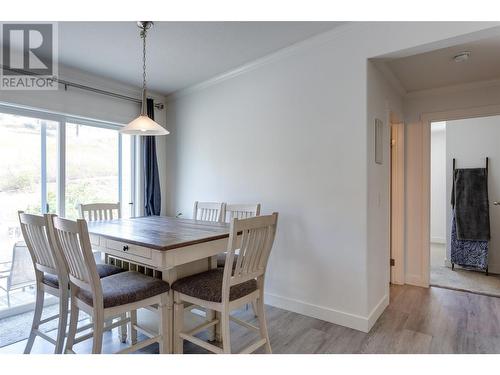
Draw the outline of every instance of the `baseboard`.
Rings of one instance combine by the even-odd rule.
[[[269,293],[265,293],[265,303],[269,305],[329,322],[364,332],[368,332],[387,306],[390,298],[386,295],[382,299],[367,317],[362,316],[341,311],[322,306],[316,305],[303,301],[298,300]]]
[[[383,297],[375,307],[370,313],[368,317],[368,328],[367,332],[369,332],[378,319],[389,305],[389,294],[387,294],[383,296]]]
[[[430,242],[433,243],[441,244],[445,244],[447,243],[446,238],[438,237],[431,237]]]
[[[406,284],[422,287],[428,287],[428,285],[422,280],[421,275],[406,275]]]

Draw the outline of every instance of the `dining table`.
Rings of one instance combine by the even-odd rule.
[[[88,229],[93,250],[104,253],[105,262],[119,266],[127,270],[137,271],[151,276],[160,278],[172,285],[177,279],[212,269],[217,267],[217,255],[226,250],[229,237],[230,225],[226,223],[204,221],[162,216],[148,216],[146,217],[122,218],[106,221],[92,221],[88,223]],[[170,341],[169,348],[173,347],[172,325],[173,319],[173,298],[172,294],[169,299],[168,314]],[[209,340],[220,339],[220,329],[216,326],[209,334]],[[206,319],[212,319],[215,312],[206,311]],[[122,340],[126,338],[127,332],[125,327],[121,332]]]

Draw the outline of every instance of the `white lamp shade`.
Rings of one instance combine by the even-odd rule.
[[[146,115],[141,115],[135,119],[126,126],[119,131],[124,134],[144,136],[148,136],[153,135],[153,136],[160,135],[166,135],[170,132],[152,120]]]

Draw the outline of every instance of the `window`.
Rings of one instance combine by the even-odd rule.
[[[133,214],[134,190],[135,142],[134,137],[123,135],[118,132],[120,125],[0,105],[0,208],[0,290],[0,317],[7,315],[9,309],[29,306],[34,300],[34,289],[27,287],[6,291],[8,275],[12,273],[13,246],[22,239],[18,222],[17,211],[21,210],[32,213],[56,213],[61,216],[76,220],[78,216],[77,208],[79,203],[122,202],[122,215],[127,218]]]
[[[65,217],[73,219],[78,217],[77,207],[79,203],[120,202],[119,175],[119,141],[120,135],[116,130],[72,123],[66,123],[66,158]]]

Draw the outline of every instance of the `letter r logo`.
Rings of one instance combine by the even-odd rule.
[[[53,30],[53,24],[2,24],[2,42],[3,46],[2,53],[2,65],[11,69],[17,69],[27,71],[34,74],[44,75],[49,76],[53,74],[54,49]],[[3,75],[15,75],[20,73],[10,72],[4,70]]]

